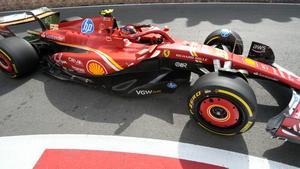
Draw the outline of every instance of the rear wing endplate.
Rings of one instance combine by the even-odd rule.
[[[43,19],[49,16],[54,15],[59,13],[57,12],[55,12],[50,9],[46,7],[40,7],[42,8],[35,9],[30,11],[29,13],[27,12],[22,13],[18,14],[14,14],[1,17],[0,18],[0,27],[5,27],[10,26],[27,23],[30,22],[36,21],[36,18],[41,19]],[[30,13],[34,14],[36,16],[31,15]]]

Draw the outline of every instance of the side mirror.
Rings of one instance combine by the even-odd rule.
[[[274,54],[272,50],[269,46],[256,42],[252,42],[248,56],[248,58],[270,65],[274,63],[275,59],[275,58]]]
[[[163,31],[168,32],[169,31],[169,27],[168,26],[164,26]]]

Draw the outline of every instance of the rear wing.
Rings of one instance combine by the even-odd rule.
[[[35,21],[38,19],[42,20],[49,17],[50,16],[54,16],[55,14],[58,20],[59,14],[58,12],[55,12],[50,9],[46,7],[40,7],[42,8],[34,9],[34,10],[18,14],[14,14],[1,17],[0,18],[0,27],[5,27],[10,26],[27,23]],[[43,23],[46,24],[48,23]]]

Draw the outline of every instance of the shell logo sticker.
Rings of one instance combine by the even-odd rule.
[[[189,108],[192,109],[193,109],[194,102],[200,95],[201,97],[201,91],[197,91],[191,98],[189,101]]]
[[[87,71],[91,74],[94,75],[99,75],[97,76],[107,74],[107,71],[103,65],[97,61],[93,60],[92,60],[88,61],[88,62],[86,66]]]
[[[170,55],[170,50],[164,50],[163,53],[164,58],[165,57],[169,57]]]
[[[256,67],[256,62],[254,60],[247,58],[244,59],[244,60],[246,64],[247,64],[253,67]]]

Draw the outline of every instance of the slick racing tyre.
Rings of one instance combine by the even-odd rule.
[[[213,46],[220,49],[227,50],[236,54],[241,55],[243,52],[243,42],[240,36],[235,32],[231,30],[227,29],[221,29],[217,30],[208,35],[208,36],[205,40],[204,44],[209,46]],[[234,53],[233,51],[234,49]]]
[[[239,134],[245,132],[250,129],[253,125],[255,121],[255,114],[257,102],[253,91],[247,83],[241,78],[237,76],[231,75],[222,75],[218,72],[214,72],[205,75],[199,78],[196,82],[192,88],[192,91],[188,99],[188,108],[191,116],[201,127],[210,132],[216,134],[228,136],[233,135]]]
[[[39,60],[38,54],[37,53],[31,44],[23,39],[16,37],[10,37],[0,41],[0,67],[1,71],[5,73],[7,75],[12,78],[18,77],[31,72],[37,67]]]
[[[60,23],[69,22],[79,20],[83,18],[78,16],[74,16],[72,17],[66,18],[60,21]]]

